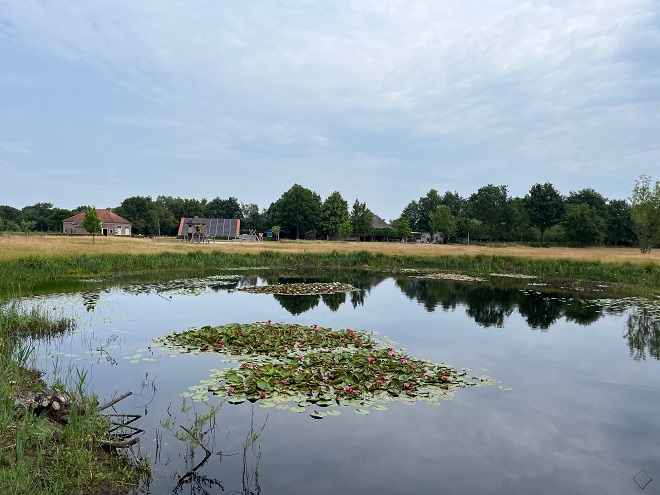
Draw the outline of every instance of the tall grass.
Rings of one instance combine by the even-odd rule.
[[[660,264],[650,261],[645,263],[619,262],[604,262],[600,260],[557,259],[478,254],[474,255],[411,255],[375,253],[369,250],[342,252],[336,251],[313,253],[266,250],[256,253],[193,250],[185,253],[164,252],[155,254],[74,255],[50,258],[31,256],[0,263],[0,294],[9,297],[65,289],[69,286],[79,286],[87,281],[114,283],[119,277],[149,275],[164,273],[174,275],[185,272],[207,273],[214,270],[243,267],[302,268],[367,268],[381,270],[396,270],[406,268],[423,268],[436,270],[458,271],[470,274],[507,273],[518,273],[556,279],[582,280],[624,284],[644,290],[660,288]]]
[[[40,391],[46,387],[39,372],[31,368],[33,348],[30,343],[31,338],[41,338],[72,329],[75,323],[69,318],[55,316],[36,308],[27,308],[16,303],[4,304],[0,300],[0,374],[4,377],[0,381],[0,493],[23,494],[69,494],[124,493],[134,488],[144,472],[144,467],[135,467],[124,456],[112,455],[102,450],[99,442],[108,437],[108,420],[96,413],[96,397],[83,394],[85,374],[79,371],[73,379],[74,386],[70,394],[76,398],[71,410],[69,424],[57,425],[22,409],[15,401],[22,393]]]

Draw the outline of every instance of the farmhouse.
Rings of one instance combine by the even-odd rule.
[[[105,236],[112,235],[131,235],[132,229],[132,223],[129,221],[112,212],[110,207],[105,209],[97,209],[97,214],[101,222],[101,234]],[[85,212],[83,211],[73,216],[63,220],[63,232],[69,234],[85,234],[89,233],[82,226],[85,216]]]

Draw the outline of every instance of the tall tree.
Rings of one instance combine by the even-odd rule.
[[[459,195],[458,192],[454,192],[446,191],[442,198],[442,203],[450,208],[451,212],[454,217],[457,217],[465,207],[467,201]]]
[[[430,189],[425,196],[421,197],[418,202],[419,208],[419,219],[417,225],[418,229],[423,232],[431,232],[430,218],[431,214],[436,211],[438,207],[442,204],[442,199],[436,189]]]
[[[417,201],[412,201],[407,204],[402,211],[400,218],[404,218],[408,220],[410,225],[411,229],[417,230],[420,219],[420,209],[419,205]]]
[[[372,227],[373,219],[373,213],[367,208],[366,203],[360,203],[358,199],[356,199],[351,210],[350,219],[353,234],[363,238],[369,235]]]
[[[396,238],[401,239],[406,239],[410,236],[412,231],[409,219],[404,217],[401,217],[392,223],[394,230]]]
[[[623,200],[610,200],[607,205],[608,212],[607,233],[607,241],[612,244],[616,245],[620,242],[629,242],[635,237],[631,215],[631,208],[627,201]]]
[[[445,239],[449,239],[454,235],[456,220],[450,209],[450,207],[446,205],[440,205],[430,216],[430,228],[432,233],[443,233]]]
[[[135,234],[148,235],[156,235],[158,232],[158,209],[156,205],[150,197],[133,196],[123,200],[120,206],[114,209],[115,213],[132,222],[133,226],[133,231]]]
[[[544,242],[544,234],[547,229],[559,223],[563,212],[563,199],[560,194],[551,183],[536,184],[531,188],[529,194],[524,198],[524,203],[527,214],[532,225],[539,229],[542,243]]]
[[[284,229],[290,232],[295,231],[296,235],[296,239],[300,238],[300,233],[318,227],[321,205],[321,201],[320,197],[317,193],[295,183],[291,188],[280,197],[276,202],[272,204],[270,210],[271,220],[273,224],[278,224]]]
[[[341,225],[347,220],[349,220],[348,205],[339,192],[336,191],[329,195],[321,206],[320,215],[320,224],[321,232],[330,236],[333,236],[338,233]]]
[[[635,232],[636,232],[640,245],[641,252],[646,254],[650,252],[654,242],[660,242],[660,182],[656,181],[654,187],[651,186],[651,177],[647,175],[642,175],[635,183],[631,199],[631,215]]]
[[[265,210],[260,212],[258,205],[253,203],[245,204],[241,202],[241,211],[242,215],[241,224],[241,230],[256,230],[261,231],[267,229],[269,225],[273,225]]]
[[[562,219],[561,223],[566,233],[566,238],[569,243],[582,246],[598,244],[602,242],[605,236],[606,228],[606,224],[602,217],[595,208],[585,203],[578,204],[567,204]]]
[[[469,203],[469,208],[473,218],[481,221],[485,229],[485,234],[488,240],[495,240],[504,237],[509,228],[508,207],[508,198],[507,185],[497,186],[489,184],[482,187],[475,193],[470,196]]]
[[[48,220],[52,211],[53,205],[50,203],[41,202],[33,205],[24,207],[21,211],[21,219],[35,222],[35,230],[44,232],[49,230]],[[60,230],[60,227],[55,230]]]
[[[28,236],[30,231],[31,231],[35,228],[36,224],[36,222],[31,220],[20,220],[19,225],[20,229],[24,232],[26,236]]]
[[[227,199],[222,199],[216,196],[216,198],[207,203],[205,207],[205,216],[209,218],[235,219],[242,218],[241,207],[236,197],[230,197]]]
[[[97,212],[96,208],[93,206],[87,206],[85,212],[85,216],[82,223],[83,228],[90,234],[91,234],[93,239],[93,244],[95,241],[95,235],[100,234],[101,232],[102,224]]]

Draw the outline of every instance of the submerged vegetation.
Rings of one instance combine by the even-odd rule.
[[[125,456],[104,450],[101,445],[112,437],[108,432],[110,421],[97,413],[96,397],[83,395],[85,373],[79,372],[69,394],[63,395],[73,397],[65,422],[56,422],[34,413],[20,399],[33,393],[48,390],[38,371],[29,368],[33,350],[29,338],[43,338],[71,330],[76,326],[72,319],[56,316],[38,308],[25,308],[16,303],[5,305],[0,304],[0,373],[3,377],[0,386],[0,487],[1,493],[40,494],[69,494],[126,493],[137,486],[147,468],[142,464],[136,465]],[[54,383],[53,390],[67,389],[63,383]]]
[[[451,398],[456,389],[469,386],[500,383],[485,376],[470,376],[467,369],[457,370],[448,365],[417,358],[395,349],[392,341],[379,342],[374,334],[348,328],[336,330],[315,326],[267,322],[233,324],[216,327],[207,326],[169,335],[162,340],[164,344],[178,347],[185,351],[215,352],[230,356],[240,366],[215,371],[211,379],[191,388],[183,396],[204,401],[208,392],[224,397],[235,404],[248,400],[253,402],[260,401],[261,407],[277,407],[298,412],[304,411],[306,406],[355,406],[358,413],[365,414],[369,409],[385,409],[384,402],[396,399],[411,402],[422,400],[434,404]],[[330,414],[316,410],[310,414],[318,420],[328,415],[336,415],[340,412],[335,409]],[[286,403],[296,403],[293,407]]]

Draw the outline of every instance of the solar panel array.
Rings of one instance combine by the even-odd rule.
[[[235,219],[198,218],[195,218],[195,224],[206,224],[205,234],[211,237],[236,237],[237,233],[237,225],[239,220]],[[193,218],[184,218],[182,233],[187,233],[188,224],[192,222]]]

